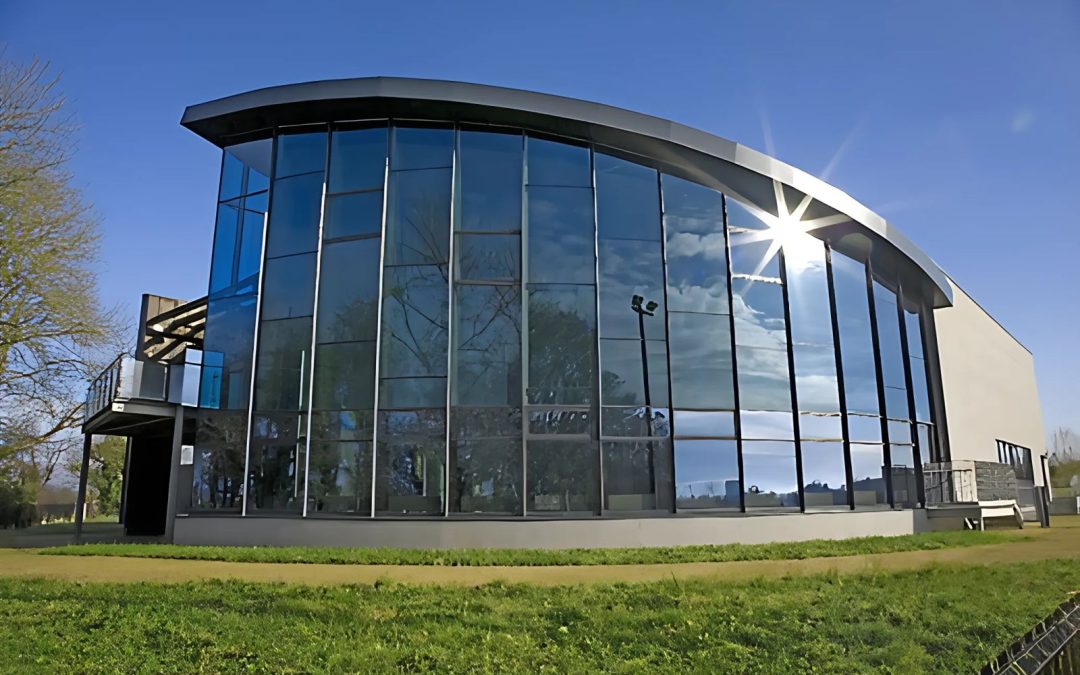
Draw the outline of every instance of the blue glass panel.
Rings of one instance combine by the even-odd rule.
[[[740,394],[740,405],[745,410],[791,411],[790,383],[786,350],[764,349],[737,346],[738,381]]]
[[[323,233],[324,240],[381,233],[383,194],[381,189],[369,192],[354,193],[327,197]]]
[[[462,131],[460,135],[459,165],[460,169],[460,219],[456,227],[461,231],[492,231],[511,232],[521,230],[522,168],[523,139],[521,135],[482,132]]]
[[[331,155],[328,191],[332,193],[382,187],[385,175],[387,142],[387,132],[385,128],[365,129],[333,132],[331,139]]]
[[[646,339],[665,339],[664,281],[661,251],[659,242],[628,240],[605,240],[599,244],[599,268],[600,336],[611,338],[640,338],[643,332]],[[636,295],[640,298],[639,309],[635,309],[633,301]]]
[[[322,253],[317,331],[317,341],[322,342],[337,342],[361,340],[375,340],[377,332],[380,239],[365,239],[326,244]]]
[[[659,242],[661,233],[660,224],[660,207],[658,178],[655,170],[612,156],[596,153],[595,157],[597,214],[599,239],[632,239]]]
[[[264,321],[312,315],[314,297],[315,253],[267,260],[265,266],[262,297],[262,317]]]
[[[390,167],[392,171],[423,169],[448,168],[452,166],[453,158],[453,131],[449,129],[397,127],[394,131],[392,155]]]
[[[260,260],[262,253],[262,245],[264,225],[264,212],[255,211],[245,208],[243,214],[241,240],[237,271],[238,283],[250,278],[258,273]],[[250,203],[252,199],[248,197],[245,201],[246,208]]]
[[[596,321],[594,288],[590,286],[551,285],[540,287],[530,287],[528,293],[529,358],[528,369],[528,401],[537,404],[588,404],[595,401],[596,377]]]
[[[559,186],[592,187],[592,181],[589,148],[535,138],[527,137],[527,184],[531,186]]]
[[[520,406],[521,400],[521,349],[520,292],[517,286],[492,286],[466,285],[455,288],[454,337],[456,356],[456,370],[453,380],[453,403],[463,405]]]
[[[696,314],[673,312],[669,314],[670,332],[669,337],[673,403],[678,407],[734,409],[734,391],[730,336],[729,317],[722,315]]]
[[[806,510],[844,510],[849,508],[847,488],[846,466],[843,444],[834,442],[805,442],[801,443],[804,486],[804,498]]]
[[[386,265],[448,263],[451,210],[451,169],[432,169],[424,170],[393,172],[390,177],[390,187],[386,231]]]
[[[318,345],[316,349],[313,408],[320,410],[372,410],[374,403],[375,381],[375,342],[369,341]]]
[[[856,509],[869,508],[888,504],[887,492],[882,445],[853,444],[850,447],[853,480],[852,487]]]
[[[777,283],[758,281],[737,280],[733,285],[733,309],[736,341],[737,345],[773,349],[786,349],[787,341],[783,299],[783,287]]]
[[[448,343],[447,330],[448,312],[447,269],[441,266],[410,266],[386,269],[384,278],[381,353],[381,377],[445,376],[447,371],[447,353]]]
[[[595,266],[594,262],[595,240],[592,189],[583,188],[529,187],[528,192],[528,220],[529,281],[535,282],[595,284]]]
[[[748,511],[761,508],[799,508],[799,502],[794,443],[775,441],[744,441],[742,445],[745,492],[745,506]]]
[[[270,258],[313,251],[317,249],[318,230],[322,201],[323,178],[321,174],[309,174],[275,181],[274,186],[268,226],[266,256]]]
[[[289,134],[277,136],[276,162],[274,172],[275,180],[286,177],[304,173],[321,172],[325,171],[327,136],[325,132],[316,133]]]
[[[241,160],[231,153],[228,147],[224,151],[218,199],[222,201],[232,199],[242,194],[245,168]]]
[[[455,251],[456,263],[455,272],[458,279],[476,281],[514,281],[520,279],[520,234],[458,234]]]
[[[213,293],[225,289],[232,285],[234,278],[234,260],[236,249],[237,229],[240,210],[240,199],[232,202],[219,205],[214,239],[209,290]]]
[[[668,403],[667,354],[664,341],[645,340],[646,352],[643,356],[640,340],[624,340],[600,339],[601,388],[602,403],[606,406],[618,405],[625,406],[651,405],[655,407],[666,407]],[[649,396],[645,395],[644,370],[648,366]]]
[[[676,504],[677,510],[740,509],[740,491],[737,447],[735,440],[675,440],[674,449]]]
[[[865,266],[841,254],[833,252],[832,260],[837,316],[839,327],[844,373],[843,382],[848,410],[873,414],[879,414],[876,367],[870,320]]]

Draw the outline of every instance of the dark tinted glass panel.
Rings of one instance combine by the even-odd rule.
[[[317,336],[318,342],[335,342],[359,340],[375,340],[377,331],[377,301],[378,297],[380,242],[377,238],[328,244],[324,245],[321,262]]]
[[[447,291],[446,268],[441,266],[412,266],[386,269],[384,277],[381,356],[381,377],[386,377],[445,375],[447,366]]]
[[[600,336],[612,338],[639,338],[644,328],[644,337],[648,339],[665,339],[664,313],[664,287],[662,257],[659,242],[624,240],[600,241],[599,254]],[[635,296],[640,297],[635,308]]]
[[[380,394],[380,409],[417,408],[425,408],[445,406],[446,396],[446,377],[404,377],[406,378],[382,379]]]
[[[916,508],[919,503],[919,476],[915,468],[917,460],[911,446],[891,446],[891,475],[894,506],[901,508]]]
[[[587,404],[595,400],[596,374],[596,322],[594,288],[589,286],[554,286],[530,289],[528,299],[529,325],[528,399],[530,403]]]
[[[528,434],[535,435],[583,436],[595,436],[594,429],[595,424],[593,412],[587,407],[551,406],[531,406],[528,415]]]
[[[851,444],[850,448],[853,480],[852,487],[856,509],[888,504],[882,448],[880,445],[871,445]]]
[[[394,140],[392,154],[391,169],[395,171],[420,169],[447,168],[452,166],[453,150],[453,131],[449,129],[399,127],[394,129]]]
[[[264,275],[262,307],[262,317],[264,321],[270,320],[292,318],[311,315],[314,301],[315,253],[266,260]]]
[[[358,441],[341,441],[337,442],[312,442],[308,479],[308,514],[342,514],[366,516],[370,514],[371,504],[371,472],[372,462],[371,443]]]
[[[681,407],[734,409],[734,392],[731,357],[729,317],[724,315],[693,314],[677,312],[670,312],[668,317],[670,329],[671,388],[674,405]]]
[[[244,466],[247,431],[247,411],[222,411],[199,409],[196,420],[196,440],[194,454],[191,511],[218,510],[240,511],[242,503]]]
[[[340,192],[381,187],[384,181],[387,144],[387,133],[385,128],[345,131],[335,131],[331,138],[331,159],[328,192]]]
[[[783,301],[783,289],[781,284],[757,281],[736,280],[733,285],[733,309],[735,324],[736,341],[738,345],[774,349],[786,349],[787,342]]]
[[[247,280],[242,292],[253,292],[256,279],[252,278],[258,273],[262,251],[265,205],[261,207],[261,211],[252,210],[252,198],[245,198],[245,209],[242,214],[242,226],[240,247],[237,265],[237,277],[238,283],[243,283]]]
[[[459,156],[461,201],[459,231],[519,231],[521,227],[522,175],[522,161],[523,138],[519,135],[463,131],[460,134],[460,151]]]
[[[840,443],[805,442],[801,444],[803,468],[805,509],[810,510],[818,510],[845,509],[849,508],[847,489],[846,467],[844,455],[844,446]]]
[[[724,411],[703,411],[675,410],[674,415],[675,433],[677,437],[722,437],[735,438],[734,412]]]
[[[300,512],[303,505],[305,452],[306,440],[303,436],[306,423],[305,416],[294,413],[273,415],[255,413],[252,422],[252,435],[249,459],[248,513],[253,514],[261,512]]]
[[[386,232],[386,265],[445,263],[448,259],[450,222],[451,174],[450,169],[432,169],[391,173]]]
[[[478,235],[462,234],[457,236],[455,255],[457,260],[455,271],[457,279],[475,281],[510,281],[520,279],[520,235],[515,234],[505,235],[486,234]]]
[[[737,376],[740,390],[740,403],[743,409],[755,410],[791,411],[790,383],[786,351],[774,349],[757,349],[738,346],[737,351],[738,372]]]
[[[875,363],[864,265],[835,252],[832,258],[832,266],[843,363],[845,393],[848,410],[875,414],[879,412]]]
[[[245,410],[249,404],[250,368],[256,318],[256,299],[254,295],[227,298],[211,299],[208,304],[208,314],[204,337],[204,363],[200,393],[200,407]]]
[[[491,513],[521,515],[523,503],[522,448],[520,439],[499,438],[461,441],[454,441],[452,450],[451,495],[450,511],[457,513]]]
[[[732,440],[676,440],[674,448],[676,505],[679,510],[740,509],[740,491],[738,461],[736,442]]]
[[[451,437],[460,440],[466,440],[480,438],[503,437],[521,438],[522,432],[522,411],[520,406],[467,406],[455,404],[453,410]]]
[[[528,211],[529,281],[560,283],[595,283],[593,199],[593,190],[586,188],[529,187],[528,192]]]
[[[282,135],[277,138],[275,173],[275,180],[294,175],[315,172],[323,172],[325,168],[327,137],[326,133],[318,133],[292,134]]]
[[[318,229],[322,197],[323,177],[321,173],[304,175],[275,181],[268,227],[266,256],[270,258],[299,253],[315,251],[317,247]]]
[[[615,405],[602,407],[601,435],[607,437],[623,438],[638,437],[647,438],[651,437],[662,438],[670,436],[670,411],[666,408],[659,408],[636,405],[626,406]]]
[[[795,438],[793,423],[793,417],[790,413],[753,410],[743,410],[740,414],[741,433],[743,438],[748,439],[775,440],[791,440]]]
[[[344,237],[379,234],[381,230],[383,193],[380,189],[369,192],[353,193],[327,197],[323,235],[326,240]]]
[[[444,410],[380,412],[376,490],[376,513],[386,515],[415,513],[420,514],[438,514],[443,512],[445,488],[445,461],[446,447]]]
[[[642,340],[620,340],[600,339],[601,385],[602,401],[605,406],[616,405],[628,406],[635,405],[651,405],[655,407],[664,407],[668,405],[668,389],[666,344],[661,341],[644,341],[646,354],[642,354]],[[648,372],[649,393],[646,397],[644,380],[646,367]]]
[[[520,292],[517,286],[458,286],[455,291],[454,333],[456,368],[454,382],[454,403],[464,405],[520,405],[521,393],[521,349]]]
[[[241,202],[237,200],[219,205],[214,237],[210,281],[210,292],[213,293],[229,287],[233,282],[234,260],[236,251],[238,222],[241,212]]]
[[[330,410],[328,411],[315,411],[312,415],[312,439],[316,441],[323,440],[327,441],[350,440],[369,440],[373,437],[374,429],[374,413],[370,410]]]
[[[588,148],[529,137],[527,141],[528,165],[527,184],[532,185],[592,187],[590,159]]]
[[[551,441],[529,440],[527,444],[527,506],[529,516],[554,516],[568,514],[584,515],[596,513],[599,508],[598,450],[595,442]]]
[[[320,345],[316,346],[315,373],[313,407],[320,410],[337,409],[372,409],[374,402],[374,387],[375,343],[371,341]]]
[[[245,194],[249,194],[268,189],[271,162],[272,142],[270,138],[230,146],[225,149],[222,177],[219,196],[219,200],[223,201]]]
[[[762,441],[744,441],[742,445],[745,488],[744,500],[747,510],[762,508],[799,508],[799,502],[794,443],[786,442]]]
[[[601,240],[610,238],[660,241],[660,208],[658,176],[655,170],[614,157],[596,152],[595,159],[598,233]]]
[[[310,374],[311,317],[263,322],[260,331],[257,364],[255,402],[255,410],[299,410],[306,402],[306,374]]]
[[[602,442],[604,483],[604,508],[609,511],[638,511],[659,510],[670,511],[672,507],[670,490],[673,474],[670,441],[664,440]]]

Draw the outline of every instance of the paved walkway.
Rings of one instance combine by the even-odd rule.
[[[1034,537],[1028,541],[949,549],[800,560],[636,565],[538,567],[465,567],[248,563],[112,557],[55,556],[38,555],[30,550],[0,549],[0,576],[50,578],[94,582],[179,582],[209,579],[229,579],[260,582],[282,582],[312,584],[371,584],[380,579],[411,583],[478,585],[498,580],[549,585],[597,582],[627,582],[698,578],[733,580],[830,572],[853,573],[874,570],[908,570],[936,564],[988,564],[1070,558],[1080,563],[1080,517],[1057,517],[1053,528],[1027,527],[1024,532]]]

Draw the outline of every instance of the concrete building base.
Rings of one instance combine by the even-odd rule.
[[[931,529],[924,510],[753,515],[740,517],[684,517],[576,520],[453,520],[449,519],[399,520],[297,519],[262,517],[178,517],[175,524],[174,543],[195,545],[373,547],[420,548],[611,548],[673,546],[702,544],[759,543],[911,534]]]

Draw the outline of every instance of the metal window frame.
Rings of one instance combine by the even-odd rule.
[[[881,428],[882,448],[882,456],[885,470],[884,474],[888,504],[889,508],[895,508],[894,490],[892,479],[891,445],[889,441],[885,389],[876,307],[876,301],[873,290],[873,271],[871,261],[872,256],[868,256],[864,264],[871,332],[875,365],[875,373],[877,381],[878,407],[878,416]]]
[[[849,510],[855,511],[853,468],[851,453],[851,444],[843,366],[843,357],[839,324],[839,318],[836,300],[835,283],[832,262],[832,247],[824,241],[827,284],[830,307],[830,317],[833,339],[835,367],[837,375],[838,402],[840,410],[842,445],[845,463],[847,494]]]

